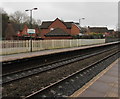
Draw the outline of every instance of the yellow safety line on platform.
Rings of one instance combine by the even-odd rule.
[[[102,76],[109,70],[117,63],[119,59],[117,59],[117,60],[112,63],[112,64],[101,72],[91,80],[83,86],[83,87],[76,91],[70,96],[68,97],[76,97],[80,96],[81,92],[82,93],[89,87],[97,80]]]

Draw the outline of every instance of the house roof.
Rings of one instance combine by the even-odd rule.
[[[67,28],[71,28],[73,23],[74,22],[64,22],[64,24],[65,24]]]
[[[113,30],[108,30],[108,32],[112,33],[113,32],[115,31]]]
[[[60,28],[55,28],[55,29],[51,31],[45,35],[47,37],[52,36],[56,37],[61,36],[70,36],[70,34],[69,34],[62,29]]]
[[[53,21],[45,21],[44,23],[43,21],[40,27],[42,29],[47,29],[50,25],[52,22]]]
[[[80,30],[81,30],[80,33],[84,33],[87,32],[87,28],[81,27]]]
[[[41,29],[47,29],[52,23],[58,19],[59,20],[68,28],[71,28],[73,22],[65,22],[61,20],[58,18],[57,18],[53,21],[43,21],[41,27]]]
[[[107,27],[88,27],[91,33],[92,32],[101,33],[108,32],[108,31]]]

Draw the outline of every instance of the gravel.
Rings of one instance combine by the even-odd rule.
[[[61,68],[56,68],[56,69],[41,73],[27,78],[25,78],[15,82],[12,82],[12,84],[4,85],[2,89],[3,94],[1,95],[4,97],[23,97],[28,95],[36,91],[41,89],[46,86],[47,86],[51,83],[53,83],[67,76],[84,67],[90,64],[91,64],[96,61],[104,57],[105,56],[109,55],[111,53],[116,51],[114,50],[110,51],[109,51],[105,53],[99,54],[101,55],[91,57],[87,59],[84,59],[80,61],[60,67]]]

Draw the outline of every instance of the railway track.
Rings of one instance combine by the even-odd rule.
[[[37,91],[23,98],[26,99],[31,99],[43,97],[65,97],[69,96],[75,91],[80,88],[87,82],[90,80],[100,72],[108,66],[117,59],[120,55],[120,51],[117,51],[105,57],[100,60],[97,60],[99,61],[92,63],[94,64],[89,65],[84,68],[83,68],[68,76],[62,79],[57,81],[54,83],[52,83],[52,84]],[[76,85],[77,84],[79,85]]]
[[[78,55],[82,55],[80,56],[84,55],[96,52],[101,50],[108,49],[112,46],[116,45],[117,44],[119,43],[115,42],[114,43],[110,43],[110,44],[103,45],[96,47],[95,46],[88,48],[82,49],[78,49],[64,52],[60,53],[56,53],[47,55],[37,56],[23,59],[19,59],[11,61],[6,61],[2,62],[2,75],[3,75],[15,72],[18,71],[16,72],[20,71],[24,71],[25,69],[29,69],[34,67],[35,68],[39,66],[44,64],[45,65],[47,64],[45,63],[50,64],[59,60],[72,57],[76,57]]]
[[[44,65],[41,65],[34,68],[31,68],[15,72],[3,75],[2,78],[2,84],[4,84],[11,83],[11,82],[19,80],[27,77],[41,73],[46,71],[60,67],[74,62],[84,59],[94,56],[95,56],[102,53],[109,51],[116,48],[113,48],[115,47],[109,49],[105,49],[101,51],[94,53],[89,54],[84,56],[79,55],[71,58],[64,59],[54,62]]]
[[[75,61],[76,62],[67,63],[69,64],[61,66],[48,70],[46,70],[46,72],[37,73],[26,77],[22,77],[25,79],[20,78],[9,82],[9,81],[3,84],[2,89],[3,95],[2,93],[3,98],[10,97],[22,97],[22,98],[30,95],[30,94],[35,92],[41,89],[46,88],[46,86],[51,85],[56,82],[63,78],[65,78],[73,73],[74,73],[80,69],[82,69],[96,61],[99,60],[104,57],[112,53],[113,53],[118,50],[118,45],[120,44],[115,45],[114,47],[114,45],[110,47],[110,46],[103,48],[105,47],[101,47],[100,46],[101,50],[96,50],[96,48],[90,51],[88,50],[85,52],[89,52],[89,53],[84,53],[84,55],[82,55],[83,59],[76,61],[74,59],[78,58],[77,56],[72,59]],[[94,54],[96,53],[96,55],[86,57],[87,55],[91,55]],[[85,75],[85,73],[81,74],[84,75],[84,76],[81,77],[85,77],[88,79]],[[73,79],[69,80],[73,82],[75,81],[77,81]],[[42,93],[43,97],[47,95],[46,94]],[[49,91],[53,93],[54,93],[54,90]],[[71,59],[73,58],[71,57],[69,58],[65,58],[67,59]],[[80,54],[78,54],[79,58],[81,57]],[[60,87],[61,90],[61,86],[55,87],[57,88]],[[84,80],[80,82],[80,83],[85,81]],[[62,94],[58,93],[59,94],[58,96]],[[67,88],[71,88],[70,86]],[[97,53],[98,53],[100,54],[97,55]],[[71,89],[70,89],[71,91],[73,90]],[[80,77],[75,77],[78,78]],[[67,83],[69,82],[68,80]],[[97,49],[99,49],[98,47]],[[103,49],[103,53],[102,51]],[[106,49],[106,53],[105,51]],[[65,60],[64,58],[63,60]],[[44,66],[46,66],[45,64]],[[64,95],[63,93],[62,95]],[[54,96],[53,94],[52,96]],[[67,94],[66,96],[68,96]],[[64,93],[64,90],[63,91]]]

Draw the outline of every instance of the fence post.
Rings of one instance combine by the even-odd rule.
[[[77,47],[79,47],[79,39],[77,39]]]
[[[32,52],[32,38],[30,39],[30,43],[31,47],[30,45],[31,49],[30,47],[30,52]]]
[[[51,40],[52,45],[52,49],[54,49],[54,40]]]
[[[29,42],[29,51],[32,52],[32,39],[30,39]]]

